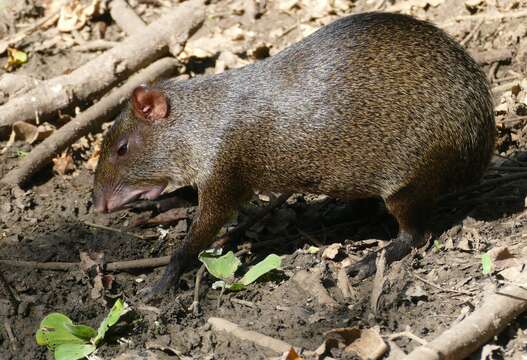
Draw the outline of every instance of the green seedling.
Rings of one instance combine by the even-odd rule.
[[[491,256],[487,253],[486,253],[481,256],[482,268],[482,273],[485,275],[492,273],[493,264]]]
[[[65,315],[60,313],[52,313],[46,316],[42,321],[36,333],[36,341],[38,345],[47,346],[54,354],[55,360],[75,360],[84,358],[93,353],[99,344],[103,339],[108,329],[116,323],[122,315],[128,311],[128,306],[119,298],[115,303],[107,316],[102,322],[97,330],[89,326],[73,324],[75,323]]]
[[[319,252],[321,248],[313,246],[309,246],[306,251],[307,253],[311,254],[315,254]]]
[[[227,254],[220,256],[217,252],[203,251],[198,258],[206,267],[210,274],[220,280],[213,284],[213,288],[225,288],[234,291],[238,291],[244,289],[263,275],[281,266],[281,261],[280,257],[274,254],[268,255],[265,259],[251,267],[247,273],[239,281],[234,281],[234,275],[241,264],[240,260],[230,250]]]
[[[443,247],[443,246],[442,242],[438,239],[437,239],[433,241],[434,250],[437,252],[441,252],[441,251]]]

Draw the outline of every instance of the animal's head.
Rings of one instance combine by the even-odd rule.
[[[137,199],[154,199],[160,195],[169,183],[176,175],[172,165],[170,144],[170,103],[166,91],[162,89],[151,89],[141,85],[133,91],[129,105],[118,117],[108,132],[102,143],[100,156],[95,175],[93,198],[96,210],[100,212],[111,212],[119,209],[128,203]]]

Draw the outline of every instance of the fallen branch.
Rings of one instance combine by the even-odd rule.
[[[29,155],[22,160],[20,166],[7,173],[1,181],[4,183],[13,185],[26,183],[31,177],[35,173],[51,162],[51,159],[82,137],[101,126],[103,122],[109,120],[118,113],[123,102],[127,100],[134,88],[141,84],[146,83],[167,75],[174,73],[177,67],[177,60],[170,58],[164,58],[152,64],[144,70],[133,76],[122,86],[104,97],[98,102],[80,114],[58,130],[33,149]]]
[[[146,26],[142,19],[138,16],[125,0],[112,0],[110,4],[110,14],[112,18],[119,27],[128,35],[133,35],[142,31]]]
[[[234,336],[243,341],[248,341],[259,346],[269,349],[278,353],[284,353],[289,351],[292,347],[291,345],[285,342],[254,331],[247,330],[227,320],[220,318],[212,317],[208,319],[208,323],[212,326],[213,330],[226,332],[231,335]]]
[[[164,256],[164,257],[133,260],[113,262],[105,264],[105,269],[108,271],[116,271],[151,268],[159,267],[167,265],[170,260],[170,256]],[[16,267],[24,267],[33,269],[67,271],[80,266],[79,262],[43,262],[29,261],[7,260],[0,260],[0,265],[6,265]]]
[[[173,55],[181,50],[181,46],[194,31],[203,23],[205,16],[205,8],[202,0],[190,0],[179,5],[162,18],[151,24],[138,34],[126,38],[123,42],[68,74],[48,80],[22,96],[12,99],[6,104],[0,107],[0,128],[7,127],[18,121],[26,121],[42,115],[49,115],[71,105],[73,98],[77,102],[85,101],[101,93],[146,65],[166,54],[169,50]]]
[[[419,347],[410,353],[405,359],[408,360],[420,360],[424,359],[431,360],[447,360],[464,359],[479,348],[489,340],[498,334],[515,318],[527,309],[527,290],[517,286],[511,285],[488,297],[480,307],[462,321],[439,335],[439,337]],[[524,271],[519,277],[518,282],[524,284],[527,282],[527,272]]]

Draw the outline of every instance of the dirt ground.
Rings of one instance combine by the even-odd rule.
[[[179,58],[185,66],[183,72],[191,76],[222,71],[265,58],[337,18],[350,14],[374,9],[407,13],[432,21],[461,42],[482,65],[492,83],[495,99],[498,133],[495,158],[484,180],[507,178],[442,203],[430,221],[434,231],[428,245],[386,270],[384,287],[378,301],[371,302],[373,278],[353,285],[347,292],[338,274],[344,265],[378,249],[397,232],[395,223],[378,202],[343,203],[337,200],[298,194],[260,223],[245,233],[236,243],[261,243],[249,254],[240,256],[245,268],[272,253],[282,256],[282,267],[240,292],[221,292],[211,287],[214,280],[206,274],[201,283],[199,315],[188,309],[192,303],[197,268],[185,274],[178,287],[161,300],[145,306],[135,294],[161,277],[162,267],[110,273],[112,284],[96,293],[93,275],[76,267],[66,272],[0,265],[0,270],[21,301],[14,311],[4,290],[0,287],[0,359],[52,359],[48,349],[36,345],[34,336],[42,317],[51,312],[62,312],[77,322],[97,327],[116,298],[124,298],[134,309],[110,332],[110,336],[95,354],[105,360],[136,350],[136,359],[264,359],[280,357],[276,352],[215,330],[206,321],[211,317],[225,318],[245,328],[287,342],[301,351],[315,351],[324,341],[325,333],[335,328],[354,327],[364,329],[375,328],[386,340],[393,334],[406,331],[429,341],[467,316],[500,285],[496,274],[483,275],[481,255],[494,248],[505,247],[519,260],[527,255],[523,242],[527,234],[525,203],[527,180],[522,168],[527,166],[527,15],[527,1],[501,0],[460,1],[454,0],[385,1],[309,0],[217,0],[207,5],[207,20],[191,38]],[[108,215],[95,213],[91,199],[94,153],[101,140],[101,133],[82,138],[61,158],[34,177],[26,189],[0,186],[0,260],[51,262],[79,262],[80,252],[101,253],[108,262],[166,256],[184,237],[192,219],[194,207],[189,207],[183,218],[171,226],[131,227],[135,220],[149,214],[128,210]],[[8,72],[41,80],[68,73],[101,53],[80,51],[79,47],[93,40],[120,41],[125,35],[106,11],[88,18],[84,26],[72,32],[59,32],[55,24],[36,31],[16,44],[16,48],[29,54],[27,63],[16,66]],[[527,316],[515,319],[501,334],[490,341],[473,359],[527,359]],[[50,11],[53,0],[0,2],[0,40],[38,21]],[[9,172],[35,146],[21,138],[10,144],[6,135],[0,143],[0,178]],[[172,0],[128,1],[145,22],[154,21],[177,2]],[[228,227],[232,228],[268,201],[266,196],[257,196]],[[420,344],[417,340],[401,335],[392,343],[407,353]],[[319,358],[350,359],[357,358],[340,347]],[[334,258],[322,256],[325,249],[336,242],[343,245]],[[74,114],[66,112],[47,121],[57,128]],[[0,103],[8,101],[11,94],[0,92]],[[381,358],[397,359],[394,349]],[[299,274],[310,275],[308,283],[299,280]],[[1,64],[8,62],[5,52],[0,59]],[[320,294],[315,284],[326,290]],[[304,352],[305,359],[316,358]],[[79,104],[80,111],[90,104]],[[9,73],[2,67],[0,75]]]

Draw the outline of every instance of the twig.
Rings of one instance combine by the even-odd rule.
[[[206,268],[207,267],[203,264],[199,269],[197,273],[196,272],[195,285],[193,297],[193,301],[191,305],[188,310],[193,312],[193,314],[197,316],[198,315],[200,310],[199,305],[199,293],[201,281],[205,272]]]
[[[16,314],[17,308],[18,310],[19,301],[17,297],[15,292],[3,275],[2,271],[0,269],[0,282],[14,311]]]
[[[129,232],[116,228],[114,228],[107,226],[99,224],[89,222],[85,221],[84,224],[90,227],[91,227],[108,231],[119,233],[123,235],[131,236],[139,239],[144,240],[148,238],[153,238],[151,237],[145,237],[145,236]],[[152,237],[157,238],[157,235]]]
[[[224,331],[244,342],[248,341],[265,348],[269,349],[278,353],[283,353],[288,351],[292,346],[285,342],[254,331],[247,330],[227,320],[221,318],[211,317],[207,321],[212,327],[214,331]]]
[[[169,13],[153,23],[139,33],[128,37],[118,45],[69,73],[44,82],[22,96],[12,99],[6,104],[0,107],[0,128],[9,126],[18,121],[26,121],[35,118],[35,114],[41,115],[48,115],[72,105],[72,100],[79,101],[86,101],[101,93],[125,78],[130,74],[164,55],[169,51],[173,54],[179,53],[182,49],[182,45],[187,39],[203,22],[205,18],[205,8],[202,0],[190,0],[179,5],[173,9]]]
[[[418,347],[407,356],[404,360],[441,359],[462,359],[466,358],[473,352],[480,348],[484,344],[503,330],[512,320],[522,313],[527,310],[527,291],[515,285],[511,285],[501,289],[499,293],[494,294],[485,298],[483,304],[471,314],[463,320],[441,334],[435,339],[422,346]],[[522,272],[517,280],[520,283],[527,283],[527,272]]]
[[[51,159],[83,136],[100,127],[104,121],[107,121],[117,114],[120,109],[122,104],[129,96],[135,87],[139,85],[173,73],[179,64],[175,59],[169,58],[165,58],[155,62],[145,69],[134,75],[122,86],[116,89],[104,97],[98,102],[80,114],[58,130],[45,140],[34,148],[32,152],[22,160],[20,166],[7,173],[1,181],[7,184],[16,185],[25,183],[31,179],[32,175],[51,162]]]
[[[137,269],[152,268],[164,266],[168,264],[170,260],[170,256],[163,256],[165,257],[140,259],[136,260],[119,261],[106,264],[105,269],[108,271],[116,271]],[[30,261],[8,260],[0,260],[0,265],[7,265],[17,267],[25,267],[33,269],[67,271],[79,266],[79,262],[44,262]]]
[[[110,14],[113,19],[118,26],[128,35],[132,35],[141,32],[146,26],[142,19],[138,16],[125,0],[112,0],[110,4]]]
[[[119,261],[106,264],[105,269],[108,271],[137,270],[135,269],[147,269],[159,267],[164,266],[169,264],[171,256],[163,256],[165,257],[151,258],[139,259],[135,260]]]
[[[221,305],[222,299],[225,292],[225,287],[223,286],[222,288],[221,286],[221,290],[217,300],[217,309],[219,309]]]
[[[410,332],[411,331],[404,331],[402,332],[395,333],[391,334],[388,338],[391,340],[394,340],[402,337],[406,337],[415,341],[422,345],[428,344],[427,343],[427,341]]]
[[[81,52],[86,52],[97,51],[106,50],[110,49],[114,47],[118,44],[118,42],[110,41],[99,39],[97,40],[89,41],[82,44],[73,48],[73,50]]]
[[[30,261],[8,260],[0,260],[0,265],[4,265],[18,267],[25,267],[33,269],[48,270],[69,270],[78,266],[79,266],[79,263],[61,262],[44,262]]]
[[[18,350],[17,341],[17,340],[14,335],[10,324],[7,319],[4,322],[4,327],[8,336],[13,352],[15,352]]]
[[[449,289],[441,287],[438,285],[422,277],[421,277],[414,273],[413,276],[417,279],[429,285],[442,292],[446,292],[453,293],[461,295],[466,295],[471,296],[475,295],[471,292],[454,290],[455,289]]]
[[[252,308],[256,307],[255,306],[255,304],[253,302],[241,299],[235,298],[230,298],[231,302],[235,303]]]
[[[484,19],[483,19],[479,21],[469,33],[460,43],[461,46],[465,47],[469,41],[473,38],[483,23],[484,21]]]

